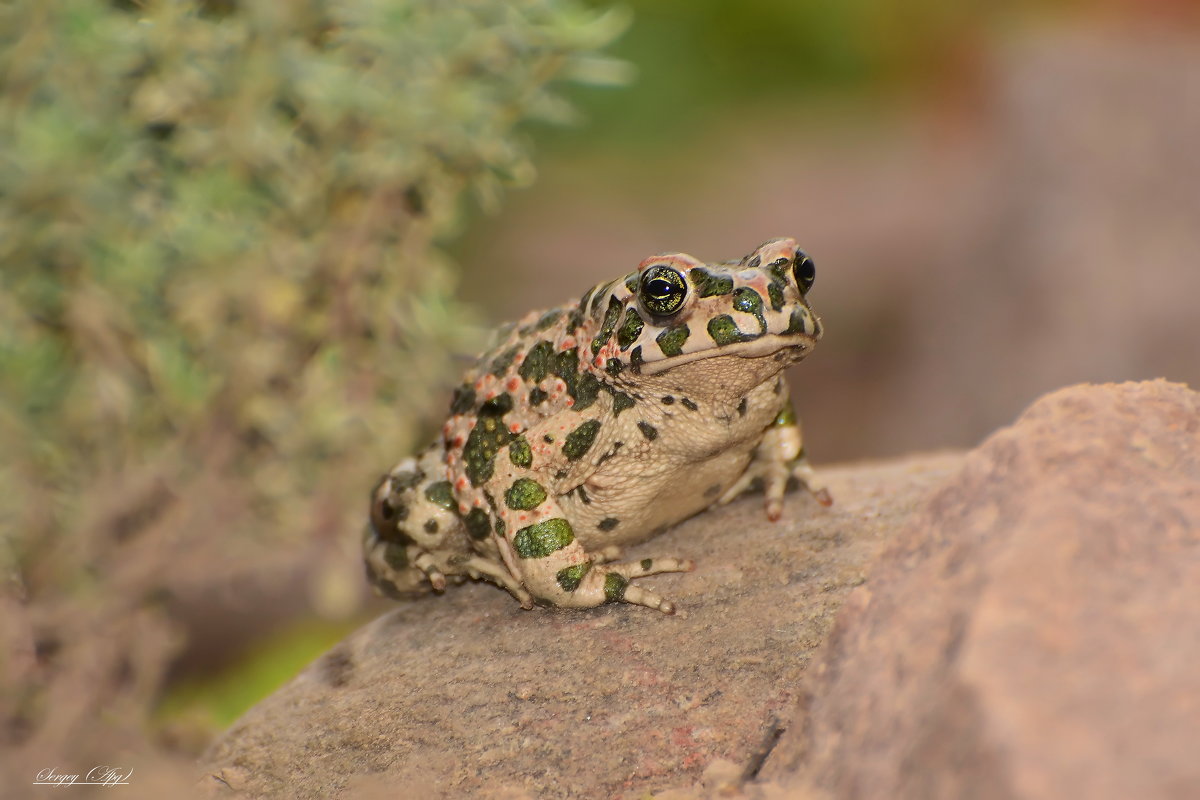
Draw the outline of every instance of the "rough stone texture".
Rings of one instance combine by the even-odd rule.
[[[675,619],[622,606],[585,612],[521,611],[495,588],[472,586],[398,608],[345,641],[241,720],[209,751],[204,785],[216,795],[311,797],[644,797],[651,791],[668,800],[739,796],[755,798],[1200,798],[1200,400],[1184,385],[1157,382],[1073,387],[1051,393],[968,455],[930,456],[828,471],[839,504],[823,512],[807,496],[791,495],[783,523],[766,524],[756,497],[707,513],[631,553],[696,555],[698,572],[655,580],[684,610]]]
[[[1039,399],[1012,427],[999,431],[968,456],[962,471],[928,501],[879,558],[866,585],[852,594],[805,681],[799,711],[760,775],[797,791],[839,798],[1200,798],[1200,437],[1200,396],[1181,385],[1157,382],[1068,388]]]
[[[712,761],[723,758],[752,773],[778,734],[777,721],[790,714],[801,674],[851,588],[862,583],[865,565],[930,490],[961,464],[961,454],[828,470],[836,505],[824,510],[805,494],[789,495],[783,521],[767,523],[759,496],[708,512],[627,553],[632,558],[664,553],[697,558],[697,572],[648,580],[682,609],[675,618],[623,605],[585,611],[521,610],[508,595],[489,585],[458,586],[444,596],[400,605],[332,650],[286,687],[254,708],[214,745],[207,758],[207,788],[219,794],[231,788],[253,796],[308,798],[344,796],[455,797],[499,796],[641,798],[648,792],[693,782]]]

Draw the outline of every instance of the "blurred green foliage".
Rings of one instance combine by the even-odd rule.
[[[770,117],[762,113],[763,103],[793,103],[798,106],[829,97],[866,96],[874,102],[894,102],[896,92],[921,91],[965,78],[963,67],[977,55],[987,37],[1028,11],[1048,12],[1078,5],[1085,0],[1014,0],[1008,3],[990,3],[983,0],[632,0],[624,0],[634,16],[629,31],[614,44],[612,54],[636,66],[637,78],[626,91],[573,94],[591,124],[582,133],[548,131],[545,139],[555,147],[571,147],[584,155],[598,147],[675,152],[676,145],[703,137],[705,124],[744,121],[745,125],[771,124]]]
[[[74,636],[85,636],[81,602],[94,614],[123,620],[186,571],[182,562],[206,542],[220,566],[232,563],[248,540],[346,536],[357,527],[371,479],[416,445],[423,418],[439,400],[451,352],[469,350],[476,344],[472,315],[454,299],[454,271],[438,247],[458,226],[469,199],[494,207],[504,185],[525,183],[533,175],[523,138],[516,129],[525,119],[564,120],[569,109],[546,85],[556,79],[609,81],[619,70],[594,52],[623,28],[622,17],[589,9],[577,0],[12,0],[0,5],[0,566],[21,605],[34,605],[31,652],[65,654]],[[139,533],[161,526],[164,510],[190,504],[220,510],[227,525],[188,525],[179,513],[169,533],[137,549]],[[113,666],[126,683],[154,686],[154,676],[128,681],[129,669],[161,670],[171,644],[141,666]],[[41,657],[24,665],[27,680],[45,687],[54,669]],[[216,473],[238,493],[204,481]]]
[[[441,356],[463,342],[470,318],[452,299],[453,279],[431,244],[454,226],[464,189],[493,204],[502,183],[528,180],[531,165],[512,128],[525,117],[561,117],[562,105],[542,87],[572,55],[610,39],[612,29],[568,2],[261,2],[116,4],[84,0],[56,4],[27,0],[0,8],[0,340],[7,525],[54,525],[69,517],[72,488],[155,455],[162,445],[225,432],[242,448],[232,469],[259,476],[265,498],[296,497],[319,479],[323,460],[352,452],[381,466],[410,443],[412,418],[424,409],[444,367]],[[19,507],[47,487],[55,487],[54,520]]]

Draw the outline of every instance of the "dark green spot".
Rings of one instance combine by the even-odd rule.
[[[591,300],[590,309],[590,314],[595,315],[604,296],[607,295],[612,286],[615,281],[611,281],[598,287]],[[617,298],[611,297],[610,304]]]
[[[439,526],[436,519],[427,519],[423,526],[424,530],[428,533],[433,534],[438,532]]]
[[[768,286],[768,295],[773,311],[781,311],[784,303],[783,286],[782,282],[778,280],[772,280]]]
[[[390,488],[393,493],[397,493],[403,490],[413,488],[418,485],[424,477],[424,472],[420,469],[413,471],[404,471],[393,474],[389,476]]]
[[[554,437],[548,433],[543,436],[543,441],[548,444],[554,444]]]
[[[511,463],[515,466],[522,468],[530,468],[532,461],[532,453],[531,448],[527,440],[524,436],[519,436],[509,444],[509,454]]]
[[[665,405],[670,405],[674,404],[675,400],[674,396],[668,395],[661,398],[661,402]]]
[[[642,332],[644,324],[643,320],[638,312],[633,308],[629,308],[621,325],[617,332],[618,344],[622,350],[627,349],[635,342]]]
[[[710,320],[707,327],[710,336],[719,347],[756,338],[756,336],[743,334],[739,329],[730,315],[720,315]]]
[[[690,332],[687,324],[680,324],[664,330],[656,337],[656,341],[664,355],[671,356],[681,355],[683,345],[687,340]]]
[[[625,287],[632,293],[636,293],[638,286],[638,273],[635,272],[628,275],[624,280]]]
[[[806,332],[806,328],[805,323],[806,319],[804,311],[801,307],[795,307],[792,311],[789,320],[789,324],[784,334],[797,334]]]
[[[592,373],[582,373],[574,386],[568,383],[568,391],[575,400],[572,410],[580,411],[589,407],[594,403],[601,387],[599,380]]]
[[[597,525],[598,529],[606,532],[614,529],[619,525],[620,519],[612,517],[607,517],[599,522]]]
[[[475,507],[463,519],[463,523],[470,537],[477,540],[486,539],[490,535],[491,529],[489,522],[488,514],[481,508]]]
[[[607,602],[616,602],[623,599],[629,581],[624,577],[616,573],[608,573],[605,577],[604,591]]]
[[[600,389],[600,384],[597,378],[589,372],[580,372],[577,348],[556,355],[553,371],[555,375],[562,379],[566,385],[568,394],[574,399],[572,410],[580,411],[589,407],[594,403]]]
[[[464,414],[472,410],[474,407],[476,396],[473,386],[465,384],[456,388],[453,395],[451,406],[451,412],[455,414]]]
[[[392,569],[399,570],[405,569],[409,564],[407,551],[407,547],[403,545],[392,543],[387,543],[384,549],[384,560]]]
[[[552,518],[521,529],[514,535],[513,546],[520,558],[542,558],[565,547],[574,541],[573,531],[568,520],[561,518]]]
[[[579,459],[590,449],[601,426],[600,420],[590,420],[583,423],[567,435],[562,450],[569,460],[574,461]]]
[[[641,374],[641,367],[644,362],[641,345],[639,345],[632,350],[630,356],[630,365],[634,374]]]
[[[767,324],[763,312],[763,304],[761,296],[753,289],[746,287],[741,287],[736,291],[733,306],[737,310],[754,315],[760,324],[762,334],[767,331]]]
[[[611,298],[600,328],[596,336],[591,343],[591,350],[594,356],[611,336],[619,319],[623,304],[615,296]]]
[[[494,524],[495,531],[498,536],[503,537],[506,531],[506,525],[503,519],[499,517],[496,517]]]
[[[529,402],[531,406],[536,406],[542,403],[548,398],[548,394],[540,388],[535,388],[529,391]]]
[[[518,478],[505,493],[505,503],[509,508],[517,510],[532,510],[541,505],[547,499],[547,492],[540,484],[533,480],[526,478]]]
[[[556,580],[560,586],[564,591],[571,592],[576,590],[592,566],[592,562],[588,561],[559,570],[556,574]]]
[[[637,425],[642,434],[647,440],[652,441],[656,439],[658,435],[658,432],[656,428],[650,424],[644,421],[639,421]]]
[[[618,416],[622,411],[634,406],[635,402],[632,397],[625,393],[617,391],[613,393],[613,406],[614,416]]]
[[[439,481],[428,485],[425,490],[425,496],[428,501],[447,510],[452,511],[456,511],[456,503],[453,494],[451,485],[449,481]]]
[[[688,398],[685,397],[681,399],[682,405],[692,411],[698,411],[698,405],[694,402]]]
[[[533,345],[527,352],[524,360],[518,369],[518,373],[526,382],[538,384],[551,372],[554,362],[554,347],[549,341],[543,340]]]
[[[702,267],[692,268],[689,273],[689,277],[697,292],[700,297],[705,297],[717,295],[729,295],[733,290],[733,281],[731,277],[726,275],[717,275]]]
[[[502,417],[513,409],[513,401],[511,395],[505,392],[498,395],[484,402],[480,408],[480,415],[487,416]]]
[[[521,347],[519,346],[514,346],[497,357],[492,362],[490,372],[495,376],[500,377],[508,371]]]
[[[385,522],[403,521],[408,518],[409,511],[408,506],[401,502],[393,500],[389,498],[382,501],[380,505],[380,514]]]
[[[499,416],[481,415],[469,435],[463,450],[466,474],[473,486],[478,486],[490,479],[493,473],[495,455],[515,437]],[[507,398],[511,405],[511,398],[506,394],[501,396]]]
[[[615,377],[619,375],[624,368],[624,364],[617,358],[609,358],[606,363],[605,370],[609,375]]]
[[[643,570],[647,570],[651,569],[653,562],[651,558],[646,558],[641,561],[640,565]]]
[[[562,316],[562,310],[555,309],[547,312],[542,315],[536,324],[534,329],[539,332],[545,331],[554,325]]]

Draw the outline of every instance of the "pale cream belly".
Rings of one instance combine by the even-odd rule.
[[[567,519],[571,522],[576,536],[587,549],[591,550],[610,545],[627,545],[647,540],[667,528],[709,507],[742,473],[751,459],[751,450],[723,452],[704,461],[692,463],[654,475],[637,475],[634,469],[625,474],[594,475],[584,484],[582,492],[575,490],[558,498]]]

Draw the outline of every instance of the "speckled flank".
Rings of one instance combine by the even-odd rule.
[[[640,582],[646,575],[691,569],[691,562],[665,557],[612,565],[604,551],[642,541],[716,502],[727,502],[751,486],[763,486],[768,518],[781,515],[785,484],[792,477],[829,502],[807,461],[781,370],[809,354],[823,330],[806,297],[814,277],[812,262],[789,238],[764,243],[739,261],[706,263],[679,252],[647,258],[633,271],[587,290],[577,303],[531,314],[498,330],[491,346],[454,390],[449,415],[436,442],[418,456],[402,460],[372,491],[363,549],[369,577],[383,592],[395,596],[421,588],[443,590],[451,579],[485,578],[503,587],[527,608],[540,604],[580,608],[621,601],[673,613],[674,605]]]

